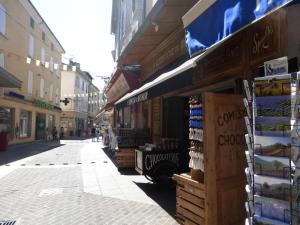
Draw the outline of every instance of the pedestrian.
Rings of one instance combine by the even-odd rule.
[[[49,138],[50,134],[49,136],[49,130],[47,126],[45,129],[45,140],[47,141],[51,140]]]
[[[92,142],[94,142],[96,131],[95,127],[93,127],[91,131],[92,138]]]
[[[53,140],[57,140],[57,130],[55,125],[52,130],[52,136]]]
[[[96,131],[96,135],[97,143],[99,141],[100,131],[100,130],[97,126],[95,133]]]
[[[64,137],[64,128],[62,126],[60,129],[60,139],[63,139]]]

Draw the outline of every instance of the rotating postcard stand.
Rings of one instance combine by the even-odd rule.
[[[294,173],[292,177],[292,219],[293,225],[300,225],[300,74],[298,71],[298,74],[294,76],[296,79],[292,94],[293,94],[293,117],[292,142],[291,155],[291,159],[293,166],[293,171]]]
[[[298,171],[292,158],[292,153],[297,152],[299,148],[293,146],[293,142],[297,142],[300,138],[293,135],[296,126],[291,126],[294,120],[294,110],[298,107],[293,105],[295,101],[295,94],[291,94],[295,86],[291,79],[291,75],[281,75],[258,78],[254,80],[253,99],[247,81],[244,81],[244,86],[246,97],[244,100],[246,111],[245,121],[248,134],[245,135],[247,146],[246,156],[249,167],[245,169],[248,183],[246,187],[246,191],[248,195],[248,200],[246,207],[248,214],[247,224],[264,224],[262,225],[273,224],[283,225],[292,224],[299,225],[299,205],[297,199],[299,196],[299,186],[296,185],[294,171]]]

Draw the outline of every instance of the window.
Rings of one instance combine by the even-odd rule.
[[[44,66],[45,62],[45,50],[42,46],[41,51],[41,57],[40,61],[41,59],[41,64],[43,64]]]
[[[50,57],[50,71],[53,72],[54,66],[54,62],[53,57]]]
[[[40,83],[40,98],[43,98],[44,96],[44,80],[45,79],[41,78]]]
[[[51,84],[49,90],[49,100],[52,101],[53,101],[53,88],[54,90],[53,84]]]
[[[5,34],[6,32],[6,10],[2,4],[0,4],[0,33]]]
[[[85,84],[83,80],[82,81],[82,86],[81,87],[82,91],[85,91]]]
[[[55,70],[56,68],[56,76],[59,77],[60,77],[60,68],[58,64],[55,64],[54,67]]]
[[[33,91],[33,72],[32,71],[28,71],[28,94],[31,95],[32,95]]]
[[[20,115],[20,128],[19,126],[20,137],[30,137],[31,135],[31,112],[23,110],[21,110]]]
[[[45,32],[42,32],[42,39],[45,43]]]
[[[0,53],[0,67],[3,67],[4,69],[4,53]]]
[[[33,30],[35,26],[35,24],[34,19],[31,17],[30,18],[30,25]]]
[[[51,45],[51,51],[54,51],[54,46],[52,42]]]
[[[33,35],[30,34],[29,38],[29,42],[28,55],[29,57],[34,58],[34,39]]]
[[[136,6],[136,4],[135,0],[132,0],[132,12],[135,12]]]
[[[77,75],[76,78],[75,83],[75,87],[79,88],[80,86],[80,79]]]

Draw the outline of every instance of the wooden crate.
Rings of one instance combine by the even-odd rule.
[[[135,152],[134,148],[119,148],[117,152],[116,150],[116,162],[118,169],[129,168],[135,168]]]
[[[205,193],[204,184],[191,180],[189,176],[183,175],[174,175],[173,179],[177,182],[176,193],[176,215],[178,223],[186,225],[189,224],[194,225],[200,225],[204,224],[205,210],[204,211],[205,205]]]

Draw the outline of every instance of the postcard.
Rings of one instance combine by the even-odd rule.
[[[252,101],[251,92],[249,86],[249,84],[247,80],[243,80],[243,83],[244,91],[246,95],[248,102],[251,102]]]
[[[255,95],[256,97],[261,96],[271,96],[286,95],[290,95],[291,93],[291,82],[290,75],[284,76],[286,75],[282,76],[274,76],[270,77],[256,78],[255,81]]]
[[[252,184],[251,185],[253,184],[252,179],[253,181],[253,174],[254,176],[253,170],[248,167],[246,169],[245,167],[245,172],[248,184]]]
[[[251,155],[252,155],[253,151],[253,146],[252,148],[253,143],[253,139],[250,139],[252,138],[248,135],[250,134],[245,134],[245,138],[248,150]]]
[[[286,137],[291,135],[291,125],[290,118],[288,117],[255,117],[255,135],[262,136],[279,136]]]
[[[287,201],[263,197],[255,195],[254,198],[255,211],[255,215],[259,217],[263,217],[268,218],[272,220],[277,220],[282,222],[289,223],[291,222],[291,218],[290,203]]]
[[[255,136],[254,139],[255,140],[254,149],[255,154],[263,155],[267,156],[286,157],[290,157],[291,155],[291,138],[289,137],[281,137],[261,136]]]
[[[247,115],[249,118],[252,118],[251,112],[248,102],[246,98],[244,98],[243,101],[245,109],[246,109]]]
[[[300,146],[292,146],[291,149],[292,153],[291,154],[291,158],[292,160],[295,164],[300,163]]]
[[[253,198],[254,196],[252,190],[252,188],[248,183],[245,187],[246,192],[248,197],[248,201],[253,201],[254,199]]]
[[[252,201],[249,202],[248,200],[246,203],[245,201],[245,205],[246,211],[248,215],[248,217],[251,217],[254,213],[254,202]]]
[[[271,96],[257,97],[256,100],[256,108],[257,116],[261,116],[282,117],[290,117],[291,115],[291,95],[281,95],[279,96]]]
[[[253,219],[254,223],[252,224],[259,225],[290,225],[290,223],[287,223],[276,220],[274,220],[267,218],[255,215]]]
[[[248,117],[246,116],[245,115],[244,119],[248,134],[250,137],[253,137],[252,130],[250,123],[250,121]]]
[[[266,156],[254,155],[254,170],[255,174],[283,178],[289,179],[291,171],[290,162],[289,158],[275,157]]]
[[[287,201],[291,201],[291,185],[290,180],[277,178],[270,177],[266,176],[254,175],[254,191],[255,195],[258,195],[271,198],[283,200]]]

